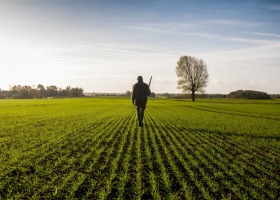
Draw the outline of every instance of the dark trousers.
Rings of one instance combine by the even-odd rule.
[[[137,114],[137,118],[140,124],[141,122],[142,124],[142,121],[144,117],[144,111],[146,107],[146,105],[144,104],[140,105],[136,105]]]

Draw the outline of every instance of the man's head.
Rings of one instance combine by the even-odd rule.
[[[138,76],[137,80],[139,81],[137,82],[143,82],[143,77],[142,76]]]

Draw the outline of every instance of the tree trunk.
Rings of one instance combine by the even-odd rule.
[[[195,92],[196,91],[192,90],[192,100],[194,103],[195,99]]]

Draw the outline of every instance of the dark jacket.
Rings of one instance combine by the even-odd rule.
[[[135,105],[143,105],[147,103],[147,96],[149,96],[151,92],[149,87],[146,83],[139,81],[137,83],[133,85],[132,94],[132,103]]]

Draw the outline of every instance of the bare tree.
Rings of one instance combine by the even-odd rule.
[[[195,92],[204,92],[203,88],[206,87],[208,79],[207,65],[206,64],[202,59],[200,59],[190,56],[182,56],[177,63],[176,69],[176,73],[179,79],[178,80],[178,89],[182,89],[183,91],[184,92],[191,91],[192,97],[192,101],[195,101]]]

